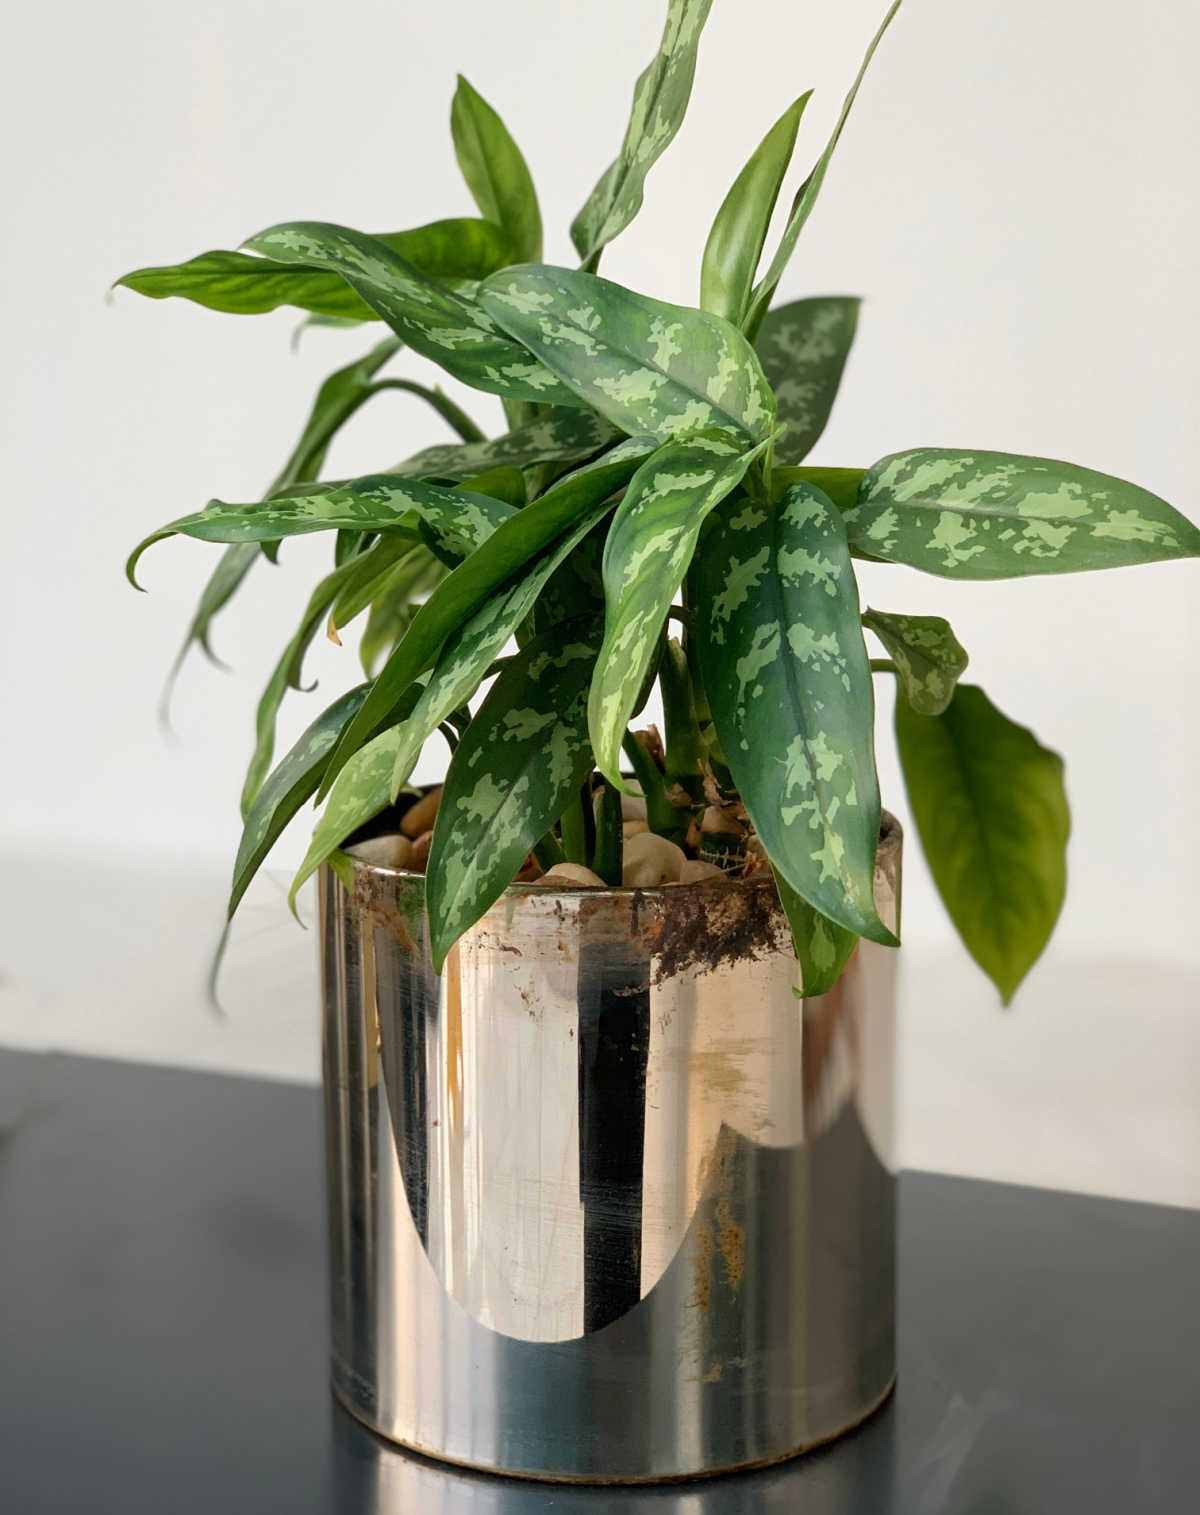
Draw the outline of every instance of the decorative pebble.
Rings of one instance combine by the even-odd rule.
[[[538,884],[580,887],[606,887],[603,879],[590,869],[582,865],[566,862],[554,866],[537,880]]]
[[[727,878],[725,871],[715,864],[697,859],[690,859],[685,861],[680,872],[678,883],[687,884],[714,878]]]
[[[426,867],[434,833],[430,829],[415,839],[412,844],[408,866],[415,871],[424,872]]]
[[[405,836],[398,834],[386,834],[355,843],[346,849],[349,854],[370,865],[401,869],[409,867],[413,843]]]
[[[401,830],[405,836],[414,839],[431,830],[441,801],[442,789],[439,787],[422,796],[405,812],[401,820]]]
[[[684,852],[675,844],[651,832],[644,832],[633,836],[625,846],[622,881],[625,886],[646,888],[677,881],[686,860]]]
[[[623,821],[622,826],[623,835],[626,841],[634,836],[647,832],[649,829],[647,821],[643,819],[632,819]]]
[[[645,821],[647,817],[647,808],[645,799],[639,795],[632,795],[622,793],[620,797],[622,820],[626,822],[640,820]]]

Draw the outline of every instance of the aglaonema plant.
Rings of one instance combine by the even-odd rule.
[[[874,908],[873,871],[882,815],[874,755],[874,672],[897,679],[896,736],[917,829],[941,895],[967,946],[1007,1000],[1045,945],[1063,903],[1068,815],[1061,760],[961,678],[968,658],[945,620],[859,606],[855,557],[967,581],[1074,572],[1197,555],[1200,532],[1166,502],[1136,485],[1064,462],[971,449],[915,448],[862,468],[814,468],[804,462],[825,427],[855,333],[858,300],[830,295],[772,303],[817,198],[868,62],[899,5],[888,11],[825,148],[797,189],[764,272],[765,247],[809,96],[800,95],[762,140],[720,205],[701,260],[698,309],[662,302],[598,276],[603,250],[637,215],[648,171],[681,125],[711,0],[671,0],[660,49],[637,83],[625,139],[570,228],[579,268],[542,264],[542,220],[527,164],[496,112],[461,79],[450,119],[458,162],[481,214],[379,236],[314,221],[276,225],[231,250],[126,275],[121,285],[241,315],[295,306],[312,322],[351,327],[382,322],[391,334],[323,384],[296,451],[263,501],[211,505],[160,528],[132,554],[173,533],[224,545],[184,642],[208,649],[211,622],[259,562],[292,535],[329,533],[334,553],[259,703],[229,914],[280,833],[310,799],[325,802],[294,888],[403,797],[425,743],[440,730],[453,750],[432,834],[420,842],[436,962],[515,879],[636,884],[772,867],[790,920],[805,994],[828,990],[860,938],[895,944]],[[359,478],[318,482],[329,441],[365,403],[397,389],[426,402],[459,437]],[[333,638],[361,616],[364,681],[335,700],[273,768],[277,712],[323,622]],[[508,429],[491,439],[441,391],[380,373],[408,348],[503,404]],[[662,689],[666,736],[630,731],[656,680]]]

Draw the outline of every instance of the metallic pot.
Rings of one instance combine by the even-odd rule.
[[[550,1480],[635,1482],[683,1478],[780,1460],[850,1429],[885,1399],[894,1381],[893,954],[864,941],[833,992],[801,1003],[792,992],[797,969],[771,876],[643,890],[512,887],[454,949],[439,979],[430,962],[421,877],[354,862],[344,881],[327,867],[320,879],[334,1390],[350,1411],[385,1436],[437,1458],[482,1469]],[[877,904],[885,922],[898,917],[900,827],[886,816],[876,868]]]

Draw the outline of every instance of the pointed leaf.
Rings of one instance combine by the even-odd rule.
[[[617,440],[620,435],[604,419],[592,411],[580,409],[553,414],[533,421],[500,437],[476,443],[427,447],[391,470],[404,477],[458,479],[500,465],[523,467],[546,461],[574,462],[588,457]]]
[[[713,0],[669,0],[667,18],[657,54],[636,82],[630,119],[618,156],[601,177],[571,227],[572,240],[584,264],[593,266],[604,246],[629,225],[642,205],[646,175],[679,130],[690,97],[701,33]]]
[[[766,273],[752,294],[744,328],[752,334],[757,332],[794,250],[800,234],[816,203],[832,158],[864,77],[882,38],[900,6],[901,0],[894,0],[870,44],[858,73],[847,95],[830,139],[812,171],[796,196],[781,242]]]
[[[747,311],[755,274],[782,181],[790,162],[801,116],[811,94],[810,90],[795,101],[773,126],[735,180],[718,213],[709,234],[702,261],[700,307],[739,326]]]
[[[765,450],[766,443],[747,451],[722,433],[704,433],[663,445],[644,462],[632,480],[609,529],[603,563],[606,612],[604,639],[589,700],[589,724],[597,766],[619,790],[626,787],[620,772],[621,745],[658,642],[668,610],[686,574],[704,517],[740,483],[751,463]]]
[[[903,694],[915,711],[928,716],[941,715],[953,697],[956,683],[968,665],[968,655],[956,638],[948,622],[941,617],[894,614],[869,609],[862,616],[863,624],[877,635],[893,659]]]
[[[852,546],[868,556],[912,566],[942,577],[978,580],[1098,569],[1200,555],[1200,530],[1161,498],[1131,483],[1073,464],[1004,453],[927,448],[888,456],[869,470],[859,489],[858,504],[845,515]]]
[[[905,699],[896,701],[896,734],[908,794],[921,843],[942,900],[968,950],[998,988],[1006,1004],[1047,943],[1060,912],[1066,887],[1066,847],[1070,826],[1061,757],[1040,745],[1033,733],[1004,716],[978,687],[960,685],[945,712],[935,718],[916,713]]]
[[[524,158],[498,114],[460,74],[451,112],[451,128],[458,164],[483,217],[505,229],[512,249],[510,261],[518,263],[537,261],[542,254],[542,222],[535,189]]]
[[[846,929],[890,945],[895,940],[876,914],[873,890],[881,811],[873,751],[873,693],[852,565],[839,512],[826,497],[810,485],[796,484],[771,507],[733,498],[718,509],[701,541],[694,571],[692,606],[701,671],[725,759],[773,866],[806,901]]]
[[[434,961],[439,971],[451,946],[499,897],[521,867],[525,857],[553,825],[591,770],[592,758],[587,736],[587,690],[599,643],[599,624],[574,622],[531,641],[500,674],[456,750],[447,775],[427,868],[426,896]]]
[[[577,407],[575,396],[525,350],[496,329],[491,319],[477,302],[429,279],[381,240],[349,228],[318,222],[295,222],[272,227],[250,239],[246,246],[282,264],[321,268],[342,278],[407,344],[474,388],[516,399]]]
[[[777,398],[779,418],[785,429],[775,446],[775,458],[782,464],[799,464],[808,455],[826,426],[855,334],[860,303],[859,298],[828,296],[800,300],[767,312],[754,345]]]
[[[180,297],[222,313],[260,314],[287,304],[323,318],[362,321],[379,320],[379,313],[336,273],[313,267],[293,267],[242,252],[216,250],[203,253],[181,264],[139,269],[124,276],[115,283],[153,299]],[[513,260],[509,235],[486,219],[459,218],[431,223],[405,232],[382,234],[377,238],[429,278],[451,282],[476,281]]]
[[[530,266],[497,273],[480,287],[479,300],[497,323],[523,344],[583,400],[625,432],[668,438],[682,432],[714,427],[756,441],[768,434],[774,423],[774,397],[751,346],[735,327],[715,316],[644,297],[592,274],[542,266]]]
[[[859,939],[858,935],[824,916],[792,889],[778,870],[773,870],[778,893],[789,923],[794,947],[801,972],[801,995],[805,998],[813,998],[830,991],[838,981]]]

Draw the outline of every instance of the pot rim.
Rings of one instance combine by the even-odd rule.
[[[577,884],[545,885],[535,881],[508,884],[498,899],[535,897],[553,898],[557,895],[580,896],[598,900],[632,897],[673,897],[681,890],[710,890],[761,887],[774,881],[772,871],[768,868],[746,877],[707,878],[687,883],[675,882],[651,886],[604,886]],[[888,857],[899,851],[903,838],[903,829],[895,816],[884,808],[881,812],[879,841],[876,854],[876,869]],[[369,862],[339,849],[357,873],[423,881],[426,875],[422,872]],[[329,867],[328,860],[322,866]]]

